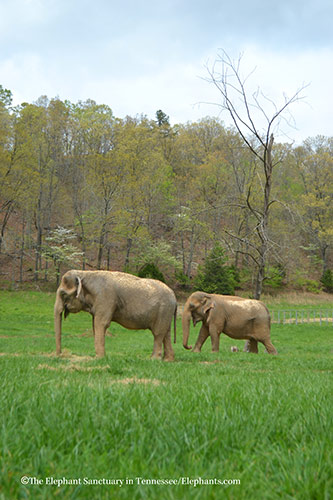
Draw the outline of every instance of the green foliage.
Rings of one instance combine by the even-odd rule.
[[[234,265],[230,265],[230,270],[233,276],[234,284],[234,288],[237,289],[241,288],[242,278],[242,271]]]
[[[252,281],[252,271],[250,267],[246,266],[245,266],[241,268],[235,268],[235,280],[236,282],[235,287],[236,289],[249,290],[251,289]],[[235,266],[231,266],[232,270]]]
[[[6,89],[1,85],[0,86],[0,105],[5,105],[3,106],[9,107],[12,103],[12,93],[10,90]]]
[[[333,274],[331,270],[329,269],[327,269],[323,274],[321,280],[320,280],[323,286],[324,290],[325,291],[329,293],[333,293]]]
[[[320,137],[308,140],[300,147],[283,144],[274,144],[273,158],[283,157],[283,162],[275,162],[271,199],[282,203],[268,203],[270,213],[267,234],[262,235],[263,177],[251,151],[244,146],[241,136],[216,118],[205,118],[196,122],[171,126],[167,115],[160,109],[152,121],[144,116],[116,118],[109,107],[89,99],[75,103],[42,97],[32,104],[26,103],[12,108],[12,93],[0,85],[0,250],[15,262],[20,261],[20,274],[15,264],[11,278],[6,270],[4,279],[31,280],[30,263],[34,263],[33,275],[35,280],[46,275],[51,258],[56,266],[64,257],[45,237],[59,225],[74,229],[78,237],[71,242],[82,250],[82,264],[99,268],[126,269],[136,273],[146,264],[153,263],[169,281],[176,279],[181,286],[187,287],[196,262],[201,262],[208,245],[217,240],[226,241],[231,254],[236,255],[240,271],[233,269],[234,285],[226,288],[252,286],[257,272],[262,243],[268,236],[271,243],[264,254],[266,262],[274,262],[278,242],[289,274],[295,269],[303,269],[305,274],[318,279],[322,271],[331,262],[333,245],[332,208],[333,151],[331,138]],[[271,268],[265,287],[279,291],[284,283],[279,271]],[[298,287],[312,289],[319,286],[304,282]],[[162,249],[160,241],[169,246],[167,253]]]
[[[314,293],[320,293],[321,289],[321,286],[319,282],[315,280],[301,277],[300,277],[295,280],[295,284],[296,288],[300,289],[300,290],[309,292]]]
[[[189,277],[181,270],[175,272],[175,278],[180,287],[185,290],[190,289],[191,285],[191,281]]]
[[[146,263],[140,270],[138,274],[139,277],[145,278],[149,278],[159,280],[165,283],[165,279],[162,272],[158,269],[157,265],[151,262],[150,263]]]
[[[266,273],[267,278],[266,278],[264,283],[265,287],[266,288],[270,288],[274,290],[276,290],[280,289],[284,286],[284,282],[286,275],[285,271],[282,266],[278,264],[279,265],[269,267]]]
[[[212,250],[208,256],[203,266],[199,269],[195,279],[194,286],[196,290],[201,290],[210,293],[233,295],[236,283],[235,276],[235,269],[226,265],[227,258],[223,249],[219,244],[215,244]]]

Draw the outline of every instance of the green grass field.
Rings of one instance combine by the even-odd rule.
[[[70,316],[64,323],[63,345],[64,355],[61,359],[54,357],[53,312],[54,294],[31,292],[0,292],[0,349],[1,385],[0,402],[1,420],[0,499],[7,499],[184,499],[269,499],[328,500],[333,497],[332,325],[272,325],[272,340],[279,352],[277,357],[266,355],[261,345],[259,355],[230,352],[230,345],[237,345],[242,350],[244,342],[234,341],[223,335],[219,355],[210,353],[209,340],[200,355],[182,349],[180,320],[178,324],[178,341],[175,347],[176,362],[170,363],[149,360],[153,344],[152,333],[128,331],[113,323],[106,342],[107,358],[95,360],[90,315],[83,313]],[[92,480],[118,480],[118,484],[85,484]],[[241,484],[218,484],[235,478]],[[77,484],[60,484],[63,479]],[[191,332],[191,340],[196,336],[197,328]],[[164,484],[146,484],[154,480]]]

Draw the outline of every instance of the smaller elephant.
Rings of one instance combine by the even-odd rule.
[[[96,355],[102,358],[105,354],[105,336],[106,330],[113,321],[129,329],[141,330],[150,329],[154,336],[154,345],[152,357],[159,360],[162,356],[162,346],[164,350],[164,361],[174,361],[174,353],[171,342],[171,323],[174,318],[174,338],[176,342],[176,324],[177,304],[174,292],[165,284],[157,280],[140,278],[126,273],[106,271],[86,271],[72,270],[64,274],[57,292],[54,310],[54,314],[57,356],[61,354],[62,313],[66,317],[69,313],[88,312],[92,315]]]
[[[202,325],[195,345],[193,349],[194,352],[200,352],[202,347],[209,335],[211,337],[212,349],[213,352],[218,352],[220,336],[222,332],[234,339],[247,339],[246,350],[249,352],[258,353],[258,342],[262,342],[269,354],[278,354],[270,339],[270,316],[266,307],[262,302],[252,299],[247,299],[236,296],[232,296],[212,294],[199,291],[193,293],[188,299],[185,304],[182,317],[183,337],[183,346],[187,349],[192,349],[192,346],[188,346],[188,342],[190,327],[190,321],[193,320],[194,327],[198,322],[202,321]]]

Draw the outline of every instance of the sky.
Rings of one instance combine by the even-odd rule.
[[[246,80],[249,94],[259,87],[266,97],[265,106],[269,107],[271,100],[280,108],[286,99],[304,87],[299,101],[289,108],[293,119],[280,124],[280,140],[299,143],[309,137],[320,135],[332,136],[333,102],[332,98],[333,66],[333,2],[329,0],[281,0],[274,2],[257,0],[100,0],[0,0],[0,85],[12,91],[14,104],[36,101],[41,94],[75,102],[88,99],[110,106],[115,116],[120,118],[144,114],[154,120],[157,109],[162,109],[170,118],[171,124],[197,121],[207,116],[218,117],[229,127],[229,118],[218,105],[221,100],[218,90],[209,81],[209,72],[223,50],[236,61],[242,53],[241,71]]]

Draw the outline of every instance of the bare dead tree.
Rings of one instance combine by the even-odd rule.
[[[246,206],[256,221],[253,231],[257,234],[256,245],[250,243],[248,237],[241,239],[247,248],[251,248],[249,255],[255,263],[256,271],[254,298],[260,298],[265,277],[265,268],[269,251],[271,247],[269,236],[269,218],[271,206],[277,200],[271,199],[273,169],[281,162],[281,158],[273,155],[274,135],[278,130],[282,121],[289,126],[293,126],[293,120],[288,107],[304,98],[302,94],[307,85],[304,85],[289,98],[285,95],[283,104],[278,107],[273,101],[263,94],[259,88],[251,94],[247,85],[252,72],[243,78],[241,72],[242,55],[234,62],[225,51],[221,51],[212,68],[206,67],[209,75],[206,81],[213,84],[217,89],[221,99],[216,105],[231,118],[232,124],[263,170],[263,180],[259,183],[263,195],[260,207],[253,205],[251,189],[253,185],[249,185],[246,198]],[[239,235],[235,238],[240,239]]]

